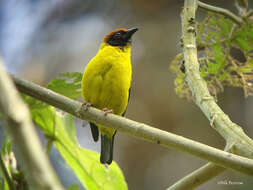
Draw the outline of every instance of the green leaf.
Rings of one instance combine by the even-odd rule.
[[[49,150],[52,142],[56,148],[69,166],[75,173],[79,179],[86,189],[93,190],[100,189],[109,190],[119,189],[124,190],[128,188],[125,182],[124,177],[118,165],[114,161],[107,169],[104,165],[100,164],[99,158],[99,154],[96,152],[82,148],[79,144],[76,137],[75,125],[73,116],[69,114],[64,114],[56,111],[54,107],[48,105],[29,97],[25,96],[23,97],[29,105],[33,121],[34,121],[49,139],[48,144]]]
[[[235,40],[241,49],[245,51],[250,51],[251,49],[251,48],[248,42],[245,38],[236,38],[236,40]]]
[[[81,97],[81,87],[82,73],[76,72],[72,72],[74,73],[67,72],[69,73],[61,73],[60,76],[62,77],[58,78],[55,78],[51,80],[47,87],[52,90],[63,95],[68,97],[72,99],[76,99],[80,97]]]
[[[253,95],[253,53],[253,22],[249,19],[241,25],[237,26],[230,20],[221,15],[213,13],[209,13],[200,23],[197,23],[197,39],[200,68],[201,77],[207,82],[208,88],[212,95],[216,95],[221,92],[223,92],[225,86],[240,87],[244,90],[245,96]],[[188,99],[192,98],[190,89],[186,83],[185,78],[179,70],[182,60],[174,59],[171,63],[171,68],[177,75],[175,82],[175,90],[180,97],[184,97]]]
[[[9,155],[10,154],[12,150],[12,146],[10,137],[6,134],[4,138],[4,142],[3,140],[1,151],[2,155],[7,155],[5,154]]]
[[[77,142],[75,134],[74,120],[72,116],[68,114],[62,114],[58,112],[56,114],[56,133],[57,141],[54,142],[56,148],[60,153],[67,163],[73,170],[81,182],[87,189],[92,190],[100,189],[109,190],[117,190],[119,189],[124,190],[128,188],[126,184],[122,173],[120,169],[114,161],[110,166],[106,167],[100,163],[99,158],[99,154],[96,152],[82,148]]]
[[[0,189],[3,190],[9,190],[9,187],[7,181],[2,178],[0,178]]]
[[[66,189],[68,190],[80,190],[78,184],[73,184],[75,185],[71,185],[71,186]]]
[[[50,137],[54,136],[54,131],[55,123],[54,118],[55,120],[55,111],[53,107],[50,106],[39,109],[34,109],[32,112],[32,118],[33,120],[37,125],[45,134],[45,135]]]
[[[229,35],[231,31],[231,29],[233,25],[233,24],[230,20],[225,18],[226,19],[219,19],[217,20],[218,24],[221,29],[220,31],[222,31],[222,34],[225,36]]]
[[[214,57],[214,59],[216,63],[216,72],[218,72],[222,66],[224,62],[224,57],[222,47],[220,43],[217,43],[213,45]]]
[[[47,137],[53,137],[54,135],[55,117],[55,108],[51,106],[33,98],[25,95],[22,95],[24,101],[28,104],[32,119],[36,124],[44,133]]]

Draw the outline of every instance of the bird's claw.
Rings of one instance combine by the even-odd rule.
[[[86,111],[90,108],[89,107],[93,106],[92,105],[91,103],[85,102],[82,104],[83,109]]]
[[[109,108],[104,108],[103,110],[106,117],[109,113],[113,113],[113,111],[108,109]]]

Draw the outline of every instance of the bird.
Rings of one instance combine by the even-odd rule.
[[[125,115],[130,96],[132,75],[131,56],[131,43],[133,34],[139,29],[135,28],[129,29],[123,28],[119,28],[107,34],[102,42],[96,55],[90,61],[85,68],[82,79],[82,96],[86,104],[104,111],[106,116],[109,112],[121,116]],[[116,130],[104,127],[102,125],[90,122],[91,133],[94,141],[97,142],[100,134],[101,142],[100,163],[110,165],[113,160],[113,153],[114,137],[116,133]]]

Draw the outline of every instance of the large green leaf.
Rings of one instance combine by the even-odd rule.
[[[44,133],[47,137],[51,137],[54,136],[55,117],[55,110],[53,107],[46,104],[40,101],[28,96],[24,95],[22,95],[23,98],[26,103],[28,104],[32,119],[36,124]]]
[[[67,72],[69,73],[62,73],[60,74],[60,78],[56,78],[52,79],[48,85],[48,88],[56,92],[68,97],[72,99],[76,99],[80,97],[81,97],[81,87],[82,73],[76,72],[72,72],[74,73]]]
[[[56,114],[56,139],[57,139],[54,143],[56,148],[60,153],[67,163],[73,170],[81,182],[87,189],[92,190],[100,189],[107,190],[123,190],[127,188],[124,178],[120,169],[114,161],[110,166],[105,166],[100,163],[99,158],[99,154],[96,152],[82,148],[78,143],[76,139],[75,131],[74,122],[73,116],[66,114],[62,114],[58,112]]]
[[[68,190],[80,190],[78,185],[76,184],[72,185],[71,186],[66,189]]]
[[[68,114],[64,114],[55,110],[55,108],[32,98],[31,97],[23,96],[25,101],[28,103],[33,120],[45,134],[49,141],[48,142],[49,148],[53,144],[59,152],[63,158],[69,166],[74,172],[80,181],[87,190],[95,190],[99,189],[104,190],[126,190],[127,186],[122,173],[120,169],[114,161],[110,166],[106,167],[100,163],[98,153],[81,147],[76,139],[76,135],[74,119],[72,115]]]

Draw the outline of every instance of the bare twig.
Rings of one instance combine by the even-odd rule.
[[[239,17],[230,11],[226,9],[209,5],[205,3],[198,1],[198,6],[203,9],[213,12],[221,14],[235,22],[236,24],[241,25],[243,23],[243,19]]]
[[[216,176],[223,172],[225,169],[225,168],[218,166],[212,163],[207,163],[207,164],[181,179],[167,189],[168,190],[188,190],[193,189],[197,187]]]
[[[0,61],[0,109],[2,113],[4,121],[4,126],[11,137],[13,142],[22,161],[25,170],[25,174],[27,178],[30,185],[31,189],[42,190],[64,190],[51,166],[38,137],[30,119],[29,111],[25,104],[24,104],[8,74],[4,70],[2,63]]]
[[[246,14],[246,18],[248,18],[252,16],[253,14],[253,10],[252,10],[248,11],[248,13]]]
[[[159,129],[118,116],[113,114],[108,114],[106,117],[103,111],[90,107],[88,110],[83,108],[81,103],[68,98],[52,91],[30,82],[13,77],[15,83],[20,91],[41,101],[45,102],[82,119],[92,122],[100,124],[106,127],[112,128],[136,137],[159,144],[163,146],[172,148],[194,155],[198,157],[215,163],[226,168],[230,168],[248,175],[253,175],[253,160],[245,158],[229,153],[225,152],[203,144]]]

